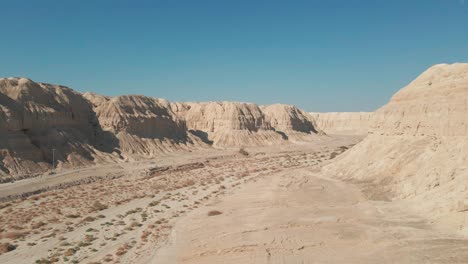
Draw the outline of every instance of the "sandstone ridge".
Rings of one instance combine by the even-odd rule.
[[[445,221],[465,232],[468,223],[461,212],[467,209],[466,195],[468,176],[468,135],[467,131],[468,117],[468,64],[434,65],[411,83],[393,96],[389,103],[375,112],[371,127],[371,133],[365,140],[343,155],[339,157],[338,161],[324,168],[325,173],[365,185],[369,196],[378,199],[398,199],[409,202],[418,210],[427,213],[440,221]]]
[[[310,114],[316,122],[318,128],[322,130],[328,134],[335,134],[358,135],[367,135],[369,131],[372,120],[373,112],[329,112],[327,113],[310,113]]]
[[[254,104],[231,102],[180,103],[139,95],[128,95],[112,97],[89,93],[82,94],[64,86],[35,82],[26,78],[2,78],[0,84],[0,179],[6,179],[26,177],[51,169],[54,164],[56,168],[74,168],[109,162],[122,162],[160,155],[170,152],[215,147],[240,147],[288,144],[297,140],[313,140],[318,131],[309,115],[293,106],[270,106],[262,108]]]

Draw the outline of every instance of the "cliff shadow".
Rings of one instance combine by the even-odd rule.
[[[200,130],[189,130],[189,132],[201,139],[203,142],[209,145],[213,145],[214,142],[208,138],[208,133]]]
[[[275,132],[281,136],[283,140],[288,140],[289,138],[287,134],[281,131],[275,130]]]

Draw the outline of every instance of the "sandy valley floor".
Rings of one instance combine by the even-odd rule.
[[[259,178],[234,194],[213,203],[206,209],[195,211],[180,219],[171,235],[171,244],[163,248],[151,259],[151,263],[409,263],[468,263],[468,240],[438,231],[422,218],[399,209],[398,204],[366,200],[356,187],[342,182],[321,178],[319,173],[313,169],[307,168],[290,170]],[[224,212],[220,215],[207,217],[208,210],[218,210]]]
[[[0,186],[0,198],[6,201],[0,203],[0,243],[17,248],[0,255],[0,263],[288,263],[468,263],[468,240],[438,228],[422,217],[400,208],[407,208],[395,202],[369,201],[355,185],[322,177],[319,171],[322,165],[332,161],[334,156],[353,146],[360,139],[353,137],[328,137],[312,143],[248,149],[249,155],[243,155],[237,150],[204,150],[188,153],[180,153],[141,162],[102,166],[34,178]]]

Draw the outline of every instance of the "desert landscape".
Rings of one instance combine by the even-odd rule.
[[[265,105],[236,102],[175,102],[141,95],[107,96],[89,92],[81,93],[65,86],[36,82],[27,78],[1,78],[0,86],[0,263],[468,263],[468,199],[466,195],[468,176],[468,64],[435,64],[394,95],[388,103],[374,112],[309,113],[292,105],[281,104]]]

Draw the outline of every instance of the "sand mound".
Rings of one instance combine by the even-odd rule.
[[[433,217],[441,217],[441,220],[450,218],[451,224],[461,227],[466,226],[463,213],[458,212],[465,210],[465,202],[468,178],[468,110],[466,106],[468,99],[468,64],[455,64],[451,65],[435,65],[394,96],[389,103],[376,112],[370,136],[339,158],[337,162],[323,169],[328,174],[369,185],[368,194],[378,199],[404,199],[412,202],[416,209],[428,213]]]
[[[327,113],[308,113],[313,117],[316,122],[318,128],[322,130],[327,134],[358,135],[367,135],[369,131],[372,119],[372,112],[331,112]]]

